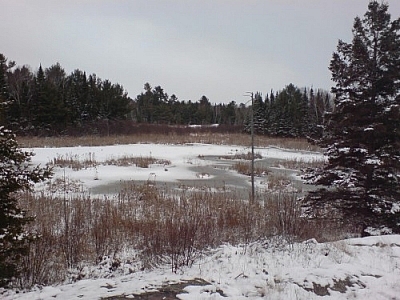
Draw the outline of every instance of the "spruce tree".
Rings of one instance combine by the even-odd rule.
[[[7,59],[4,55],[0,53],[0,125],[4,125],[6,122],[6,109],[9,105],[9,99],[10,101],[7,79],[7,70],[13,66],[11,62],[11,64],[7,64]]]
[[[353,29],[353,39],[350,44],[340,40],[329,67],[332,73],[332,79],[336,84],[331,91],[336,95],[334,111],[326,115],[327,121],[323,136],[319,141],[319,145],[325,148],[328,161],[323,168],[318,169],[304,176],[310,182],[328,187],[308,194],[305,200],[310,212],[318,211],[331,216],[336,216],[350,223],[358,225],[364,235],[372,229],[380,228],[382,232],[400,232],[400,34],[400,19],[392,21],[389,13],[387,4],[371,1],[363,18],[355,18]]]
[[[23,151],[19,149],[13,133],[2,126],[0,128],[0,286],[6,285],[14,276],[18,275],[18,262],[22,255],[26,254],[27,250],[27,242],[33,238],[31,234],[25,231],[25,225],[32,220],[18,205],[18,192],[31,188],[33,184],[44,180],[51,175],[51,170],[47,168],[31,167],[29,163],[31,159],[32,153]]]

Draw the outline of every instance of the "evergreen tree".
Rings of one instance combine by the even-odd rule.
[[[213,115],[213,110],[212,106],[207,97],[203,95],[199,101],[195,103],[196,111],[194,115],[194,124],[204,125],[205,124],[210,124],[212,123]]]
[[[15,68],[12,72],[8,72],[8,80],[11,103],[7,112],[7,117],[10,125],[19,130],[24,130],[30,127],[32,119],[32,111],[31,103],[33,98],[34,84],[34,75],[27,66],[24,66]]]
[[[226,105],[222,105],[220,115],[221,113],[221,120],[219,123],[231,125],[237,125],[236,121],[236,113],[235,111],[237,106],[235,102],[236,101],[232,101]]]
[[[0,54],[0,98],[2,102],[2,103],[8,100],[8,91],[6,78],[7,66],[7,59],[3,56],[5,55]]]
[[[10,104],[10,99],[8,83],[7,78],[7,71],[12,68],[15,64],[14,62],[7,62],[8,59],[2,54],[0,52],[0,125],[4,125],[6,121],[6,109]]]
[[[253,103],[253,107],[252,107],[254,115],[253,116],[254,128],[254,132],[258,134],[264,134],[265,132],[266,123],[265,104],[262,98],[262,94],[260,92],[256,92],[258,93],[255,93]]]
[[[325,113],[332,112],[333,108],[333,100],[331,95],[329,92],[319,89],[318,89],[316,95],[313,88],[311,88],[307,93],[305,90],[305,94],[307,94],[308,100],[307,114],[306,136],[310,142],[314,143],[321,138],[325,120]]]
[[[55,110],[54,99],[56,93],[47,82],[42,66],[40,64],[37,74],[35,78],[34,93],[32,109],[33,115],[33,124],[37,129],[41,129],[50,130],[54,124],[57,120],[54,114]]]
[[[67,114],[67,110],[65,106],[66,94],[66,78],[64,69],[58,63],[44,70],[46,82],[46,87],[48,95],[48,104],[51,110],[51,117],[49,121],[53,128],[53,130],[60,131],[65,128],[68,124],[66,123],[68,118]]]
[[[400,18],[391,22],[387,4],[371,1],[363,19],[355,18],[352,43],[339,42],[330,64],[333,80],[337,85],[331,89],[336,96],[334,112],[327,115],[327,124],[323,136],[319,141],[319,145],[326,148],[327,164],[322,168],[314,171],[305,176],[310,182],[330,187],[310,193],[306,198],[307,205],[315,211],[317,209],[359,225],[364,234],[371,228],[379,228],[394,232],[400,233],[400,34]]]
[[[82,126],[82,123],[85,121],[98,118],[97,116],[93,116],[92,113],[93,104],[88,101],[92,100],[89,97],[89,85],[95,84],[94,89],[97,89],[98,82],[94,81],[93,77],[91,77],[91,83],[87,82],[86,75],[82,70],[76,69],[65,79],[65,92],[66,94],[64,102],[66,114],[66,118],[67,122],[75,125]],[[100,105],[98,102],[100,101],[98,95],[96,95],[97,97],[93,100],[98,112]]]
[[[271,135],[298,137],[303,136],[303,128],[304,120],[306,117],[306,105],[303,101],[302,93],[299,88],[295,87],[293,84],[289,84],[274,97],[273,104],[269,107],[272,111],[270,115],[271,118],[269,123],[272,130]]]
[[[0,286],[7,284],[13,276],[18,275],[18,263],[21,256],[25,254],[27,250],[27,242],[34,237],[24,230],[24,225],[33,220],[26,216],[26,212],[20,209],[18,205],[18,192],[26,189],[30,189],[33,184],[44,180],[51,175],[51,169],[38,167],[32,168],[29,165],[30,159],[33,154],[29,152],[25,152],[19,149],[13,133],[3,127],[0,127]]]

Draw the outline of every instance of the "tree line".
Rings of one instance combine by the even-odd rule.
[[[130,98],[122,85],[103,80],[95,74],[88,75],[83,71],[77,69],[68,75],[58,62],[48,68],[39,67],[34,73],[28,65],[16,66],[15,61],[10,61],[0,53],[0,97],[2,105],[1,122],[18,134],[38,134],[42,135],[67,134],[73,128],[82,133],[96,133],[100,125],[106,123],[108,128],[115,128],[108,123],[125,121],[125,128],[136,123],[178,125],[201,125],[218,124],[232,126],[249,131],[251,113],[253,108],[255,133],[277,136],[306,137],[320,134],[324,113],[331,110],[333,101],[329,92],[319,89],[315,91],[311,88],[302,90],[292,84],[277,92],[272,91],[263,99],[261,93],[255,93],[253,106],[234,102],[214,104],[204,95],[197,101],[187,100],[179,100],[175,94],[168,95],[161,86],[152,87],[149,83],[144,83],[144,91],[137,95],[135,99]]]
[[[132,116],[135,121],[139,123],[161,124],[184,125],[189,125],[193,124],[200,125],[218,124],[229,125],[243,125],[247,112],[247,108],[243,105],[237,105],[235,101],[225,104],[212,104],[208,98],[204,95],[197,101],[179,101],[175,94],[169,96],[160,85],[153,88],[148,82],[144,86],[144,91],[137,96],[133,103],[133,108]]]
[[[272,92],[263,99],[261,93],[256,93],[253,98],[253,117],[254,131],[257,133],[271,136],[294,137],[303,137],[316,138],[322,135],[325,113],[333,110],[334,104],[332,95],[327,91],[320,89],[317,90],[304,88],[303,90],[289,83],[282,91],[274,93]],[[246,130],[251,131],[251,117],[246,119]]]
[[[68,127],[81,127],[86,123],[100,120],[123,119],[130,111],[130,105],[132,101],[123,87],[119,84],[114,84],[107,80],[102,80],[94,74],[87,76],[85,72],[77,69],[68,76],[64,69],[58,63],[44,69],[40,66],[37,72],[32,72],[29,66],[16,67],[15,62],[7,60],[4,55],[0,55],[0,87],[2,91],[0,100],[3,105],[2,116],[2,123],[6,124],[16,132],[34,134],[39,133],[60,133]]]

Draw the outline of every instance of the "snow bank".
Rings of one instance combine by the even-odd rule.
[[[351,299],[398,299],[400,294],[400,271],[398,267],[400,263],[400,235],[383,236],[352,239],[329,243],[318,243],[314,240],[301,243],[287,243],[282,240],[269,240],[248,245],[233,246],[225,245],[206,254],[191,267],[180,270],[177,274],[171,273],[169,266],[163,266],[151,271],[142,271],[126,274],[119,270],[105,278],[92,279],[88,278],[74,283],[50,287],[43,287],[27,293],[3,292],[1,296],[4,300],[19,299],[95,299],[121,295],[133,299],[134,295],[157,290],[160,286],[200,278],[204,281],[204,285],[190,285],[182,289],[178,294],[178,299],[263,299]]]

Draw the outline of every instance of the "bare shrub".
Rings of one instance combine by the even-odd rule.
[[[20,278],[18,279],[20,287],[29,287],[36,284],[49,284],[62,281],[66,278],[67,272],[63,253],[60,247],[61,243],[60,239],[61,233],[59,230],[60,219],[57,212],[62,210],[58,201],[54,203],[52,198],[42,195],[33,195],[29,193],[24,193],[21,197],[21,203],[23,207],[27,208],[35,219],[29,226],[29,230],[37,235],[37,239],[31,241],[29,245],[29,251],[27,255],[23,257],[21,268],[22,270]]]
[[[288,236],[299,236],[303,227],[305,219],[304,221],[301,217],[302,212],[301,207],[299,203],[298,198],[296,193],[287,193],[277,192],[274,197],[267,197],[264,201],[264,203],[267,207],[267,211],[269,211],[269,217],[270,225],[276,232],[277,235]]]
[[[18,279],[18,285],[21,287],[30,287],[34,285],[47,285],[56,282],[60,282],[64,280],[66,276],[65,266],[61,260],[61,253],[56,254],[55,251],[57,251],[54,246],[59,241],[51,234],[43,230],[40,236],[29,243],[28,254],[22,257],[21,268],[21,275]]]

